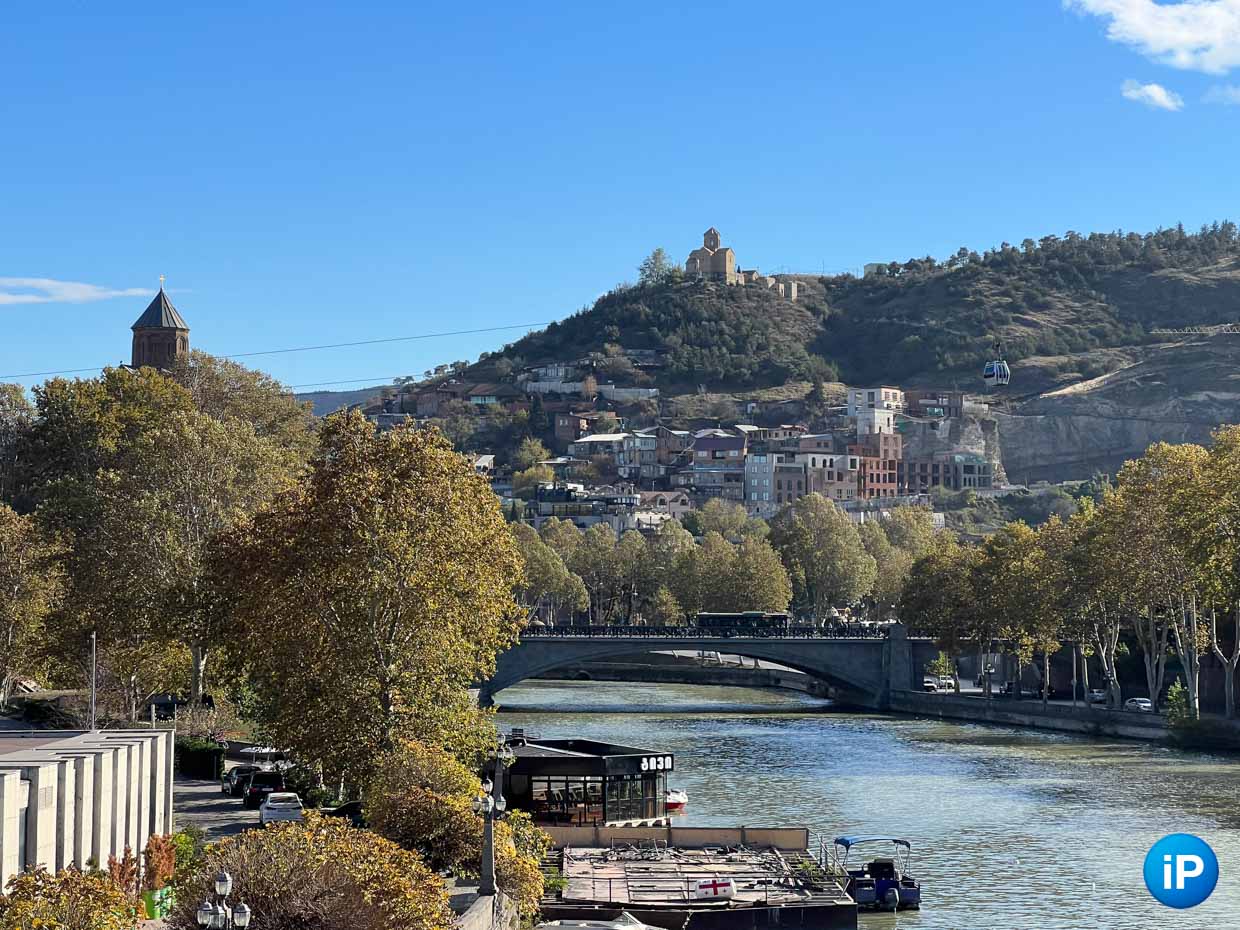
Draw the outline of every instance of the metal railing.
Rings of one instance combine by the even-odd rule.
[[[802,625],[754,629],[740,628],[715,629],[693,626],[609,625],[594,624],[590,625],[531,626],[522,631],[521,638],[565,638],[690,639],[885,639],[888,635],[888,627],[859,624],[831,624],[822,626]]]

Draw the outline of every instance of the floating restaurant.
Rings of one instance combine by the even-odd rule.
[[[536,823],[555,826],[646,825],[662,821],[667,815],[667,775],[674,771],[674,754],[581,739],[528,739],[521,730],[514,730],[506,742],[516,758],[505,771],[503,793],[513,807],[527,811]]]

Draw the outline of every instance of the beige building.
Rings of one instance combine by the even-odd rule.
[[[86,870],[91,862],[105,865],[110,855],[120,859],[127,847],[139,854],[151,835],[173,832],[173,730],[56,731],[48,730],[0,731],[0,888],[19,872],[41,866],[55,872],[71,866]]]
[[[686,275],[731,284],[743,284],[742,276],[737,270],[735,254],[731,248],[721,246],[720,234],[716,228],[712,227],[703,234],[703,246],[692,251],[685,263]]]

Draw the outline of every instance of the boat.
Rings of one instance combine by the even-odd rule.
[[[684,790],[675,788],[668,788],[665,794],[665,810],[667,814],[676,814],[683,813],[688,801],[688,795]]]
[[[856,903],[859,910],[886,910],[919,909],[921,900],[920,883],[907,871],[911,855],[911,843],[906,839],[883,835],[863,834],[841,836],[834,839],[834,852],[837,865],[847,877],[846,891]],[[891,844],[893,855],[855,863],[850,868],[849,857],[854,847],[872,844]]]

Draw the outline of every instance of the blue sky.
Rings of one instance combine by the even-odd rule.
[[[0,376],[128,361],[129,329],[164,275],[196,347],[219,354],[549,321],[569,314],[633,273],[641,257],[660,244],[680,260],[714,224],[746,268],[812,272],[1060,233],[1239,219],[1240,1],[1068,0],[749,4],[425,4],[323,4],[304,0],[296,4],[112,4],[5,4],[0,21]],[[251,359],[291,386],[351,379],[370,384],[491,349],[521,334],[514,331]]]

